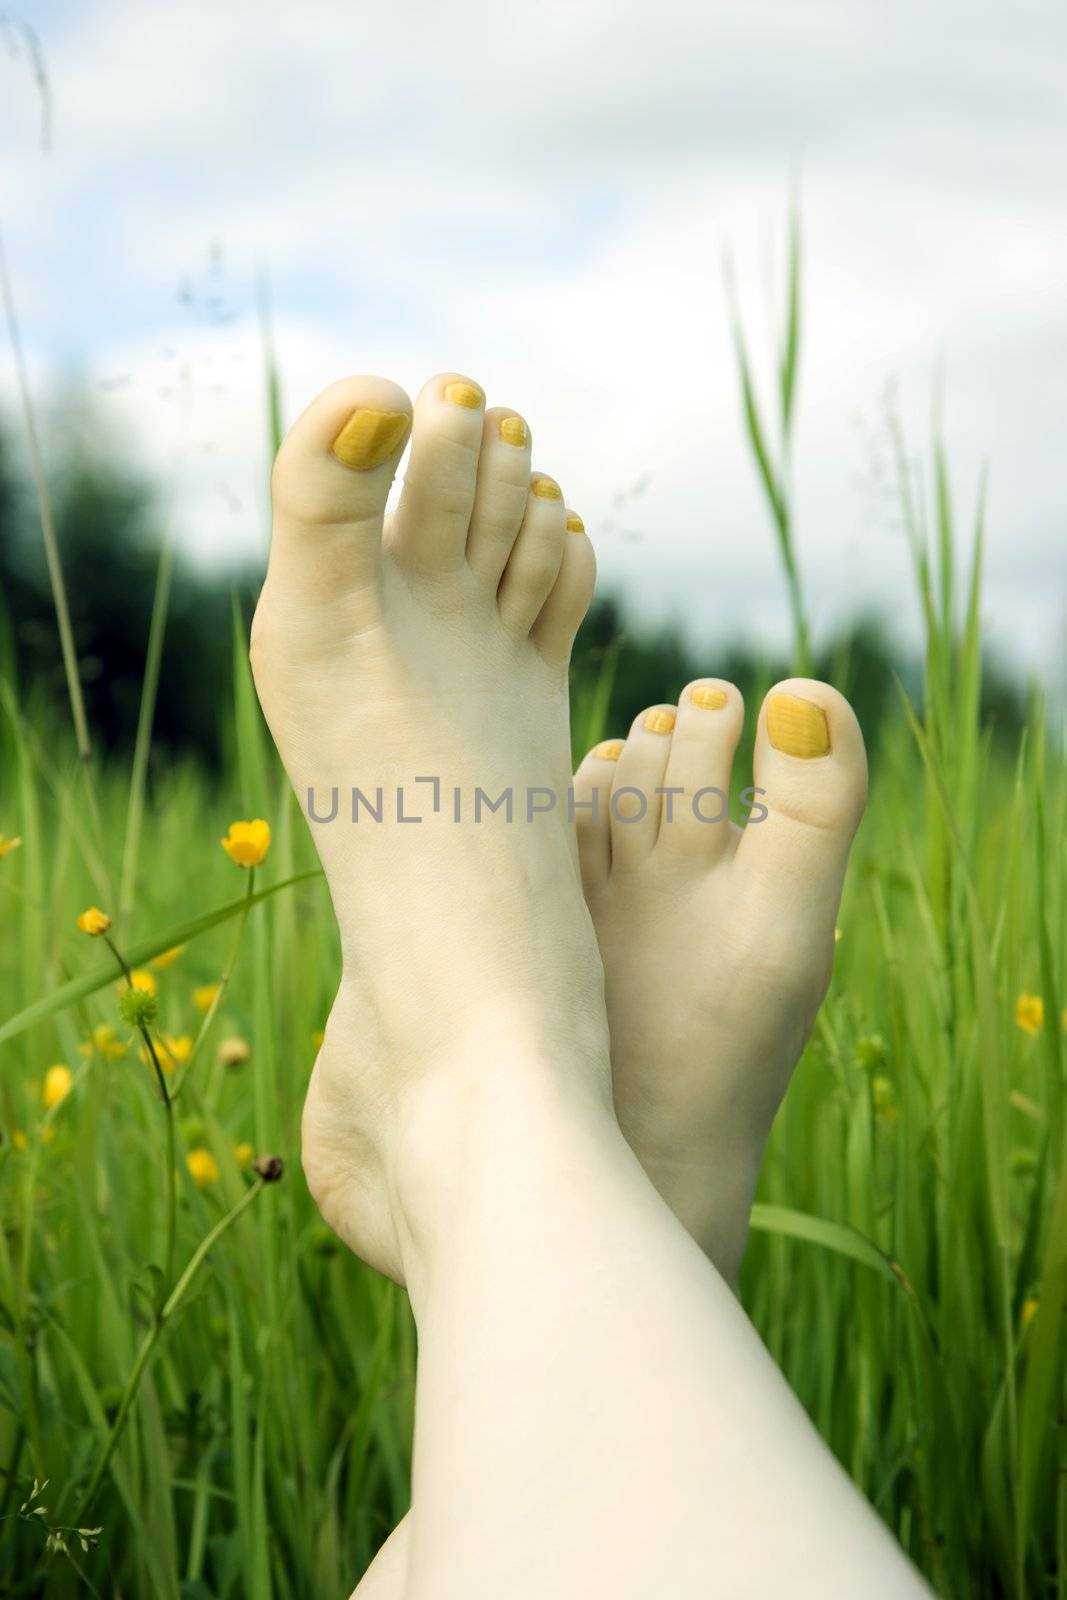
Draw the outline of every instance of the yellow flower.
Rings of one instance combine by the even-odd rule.
[[[150,966],[157,970],[164,970],[173,964],[185,950],[186,945],[179,945],[159,954],[150,961]]]
[[[222,1065],[232,1068],[240,1066],[249,1060],[251,1052],[248,1042],[240,1036],[233,1036],[223,1039],[218,1046],[218,1059]]]
[[[1038,1309],[1038,1301],[1036,1297],[1030,1296],[1024,1299],[1020,1309],[1020,1328],[1022,1332],[1026,1330],[1036,1314]]]
[[[91,1039],[79,1045],[79,1051],[83,1056],[91,1057],[95,1052],[106,1059],[111,1058],[117,1059],[125,1055],[128,1048],[128,1042],[120,1040],[113,1025],[102,1023],[93,1027]]]
[[[0,832],[0,859],[2,859],[8,854],[20,847],[22,841],[20,837],[9,838]]]
[[[24,1130],[20,1129],[13,1130],[11,1142],[13,1149],[18,1152],[25,1152],[28,1148],[28,1138]]]
[[[205,1147],[198,1147],[188,1152],[186,1162],[189,1171],[198,1187],[204,1188],[219,1178],[219,1166],[210,1152]]]
[[[92,936],[99,936],[107,932],[111,925],[110,916],[95,906],[91,906],[77,916],[76,920],[78,929],[85,934]]]
[[[69,1092],[73,1079],[70,1069],[64,1064],[58,1064],[49,1068],[45,1076],[42,1092],[42,1100],[45,1106],[50,1108],[59,1105]]]
[[[193,1041],[190,1035],[173,1036],[162,1032],[155,1041],[155,1048],[160,1067],[165,1073],[171,1073],[176,1066],[184,1064],[192,1053]],[[148,1065],[152,1065],[150,1053],[142,1046],[141,1053],[142,1060]]]
[[[243,1142],[234,1147],[234,1157],[239,1167],[243,1169],[249,1167],[254,1155],[254,1148],[251,1143]]]
[[[1044,1019],[1044,1006],[1041,996],[1025,994],[1019,994],[1015,1009],[1015,1021],[1018,1027],[1029,1034],[1034,1035],[1041,1031]]]
[[[211,1007],[222,988],[221,983],[215,982],[196,988],[193,992],[193,1003],[202,1013],[206,1013]]]
[[[157,992],[157,983],[152,973],[146,969],[134,969],[130,975],[130,985],[146,994],[154,996]]]
[[[257,866],[265,860],[271,841],[271,832],[269,824],[260,818],[252,821],[234,821],[230,825],[227,837],[220,841],[224,849],[237,864],[243,867]]]

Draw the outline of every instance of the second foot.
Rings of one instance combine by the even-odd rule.
[[[782,682],[765,698],[757,725],[750,818],[742,829],[727,818],[732,765],[744,718],[740,693],[725,680],[705,679],[688,686],[677,707],[660,705],[640,714],[626,739],[604,741],[585,758],[575,778],[580,857],[586,894],[605,968],[615,1103],[623,1132],[666,1201],[730,1282],[737,1278],[765,1139],[827,989],[833,959],[834,929],[849,849],[865,804],[867,777],[863,737],[848,702],[825,684],[797,679]]]

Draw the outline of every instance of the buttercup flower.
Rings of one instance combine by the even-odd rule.
[[[146,969],[135,969],[130,974],[130,983],[132,987],[153,996],[157,993],[157,983],[152,973]]]
[[[92,936],[99,936],[107,932],[111,925],[110,916],[95,906],[91,906],[77,916],[76,920],[78,929],[85,934]]]
[[[20,1129],[13,1130],[11,1142],[13,1149],[17,1152],[24,1153],[28,1148],[28,1137],[24,1130]]]
[[[193,1003],[204,1014],[210,1009],[222,987],[220,983],[216,982],[198,987],[193,992]]]
[[[246,868],[259,865],[265,860],[271,841],[271,832],[269,824],[260,818],[250,821],[234,821],[230,825],[227,837],[220,841],[224,849],[237,864]]]
[[[107,1059],[117,1059],[125,1055],[128,1048],[128,1042],[119,1038],[112,1024],[102,1023],[93,1027],[91,1039],[81,1044],[78,1051],[83,1055],[89,1057],[96,1053]]]
[[[163,1032],[155,1041],[156,1056],[163,1071],[169,1073],[187,1061],[192,1053],[193,1041],[190,1035],[174,1036]],[[146,1048],[142,1047],[141,1055],[146,1064],[151,1065],[151,1057]]]
[[[164,970],[173,964],[186,949],[184,944],[160,953],[150,961],[150,966],[157,970]]]
[[[205,1147],[199,1147],[188,1152],[186,1159],[187,1168],[199,1188],[204,1188],[218,1180],[219,1174],[218,1164],[210,1152]]]
[[[0,859],[2,859],[8,854],[20,847],[22,841],[20,837],[9,838],[0,832]]]
[[[239,1036],[231,1036],[220,1041],[217,1052],[220,1063],[227,1067],[233,1068],[242,1065],[250,1059],[251,1051],[248,1041]]]
[[[1041,996],[1023,994],[1018,995],[1015,1010],[1015,1021],[1018,1027],[1029,1034],[1034,1035],[1041,1031],[1044,1019],[1044,1006]]]
[[[249,1142],[242,1142],[234,1147],[234,1157],[239,1167],[243,1169],[248,1167],[251,1163],[254,1155],[254,1147]]]
[[[45,1106],[49,1108],[56,1106],[65,1098],[70,1089],[73,1079],[70,1069],[64,1064],[58,1064],[49,1068],[45,1076],[42,1091],[42,1100]]]

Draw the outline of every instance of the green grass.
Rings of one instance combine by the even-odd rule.
[[[349,1257],[320,1223],[299,1173],[298,1112],[339,967],[333,917],[306,829],[280,772],[255,705],[237,618],[232,696],[219,710],[233,732],[226,775],[213,787],[194,765],[148,781],[151,713],[169,573],[162,561],[139,738],[131,769],[87,767],[44,712],[18,705],[8,674],[0,701],[0,829],[23,840],[0,866],[0,1591],[17,1595],[308,1597],[346,1593],[408,1501],[415,1337],[403,1294]],[[923,704],[903,700],[873,754],[874,785],[845,896],[832,990],[771,1138],[743,1281],[745,1305],[824,1437],[943,1596],[1067,1597],[1067,1446],[1063,1331],[1067,1260],[1063,1010],[1067,1002],[1067,767],[1036,696],[1016,753],[1006,756],[981,721],[980,518],[964,539],[955,529],[941,451],[929,523],[901,471],[927,649]],[[90,902],[112,910],[117,948],[136,966],[181,942],[185,951],[157,974],[159,1017],[151,1032],[195,1040],[193,1060],[167,1077],[178,1149],[176,1191],[168,1177],[168,1115],[138,1035],[119,1021],[115,961],[74,923]],[[763,439],[754,383],[745,365],[745,416],[775,521],[801,658],[809,646],[783,461]],[[273,848],[252,882],[218,847],[231,819],[255,815],[272,821]],[[797,378],[799,247],[794,246],[779,393],[786,447]],[[602,733],[612,656],[577,690],[575,743],[583,748]],[[241,1143],[286,1159],[282,1181],[263,1185],[233,1154]],[[41,1104],[45,1070],[61,1061],[75,1072],[69,1095],[50,1111]],[[219,1176],[199,1189],[183,1161],[190,1148],[212,1153]],[[1042,995],[1044,1024],[1033,1034],[1015,1024],[1016,998]],[[124,1055],[82,1051],[102,1023],[116,1027]],[[238,1034],[252,1046],[246,1064],[221,1065],[218,1043]],[[226,977],[213,1012],[198,1010],[193,991]],[[174,1265],[167,1274],[169,1197],[176,1192]],[[102,1529],[84,1547],[71,1525]],[[273,374],[272,433],[281,428]]]

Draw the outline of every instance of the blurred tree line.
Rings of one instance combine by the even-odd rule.
[[[90,432],[80,432],[50,473],[50,489],[89,724],[97,752],[118,755],[133,746],[160,550],[160,511],[151,485],[115,463]],[[179,559],[172,581],[154,730],[154,761],[195,757],[215,772],[221,767],[230,705],[233,596],[248,619],[263,574],[251,565],[207,573]],[[607,661],[612,679],[607,727],[621,735],[643,705],[675,699],[687,680],[710,673],[737,681],[752,709],[755,696],[789,671],[789,662],[749,650],[741,642],[710,640],[698,651],[671,626],[631,627],[617,600],[598,598],[579,635],[574,670],[578,692],[589,689]],[[21,469],[21,438],[0,427],[0,674],[15,681],[20,698],[32,707],[55,707],[66,718],[67,695],[36,503]],[[872,750],[884,718],[894,709],[897,675],[915,699],[921,682],[919,662],[896,651],[878,619],[861,617],[817,654],[816,674],[834,681],[853,702]],[[1018,687],[987,665],[984,706],[999,733],[1010,735],[1021,726],[1023,708]]]

